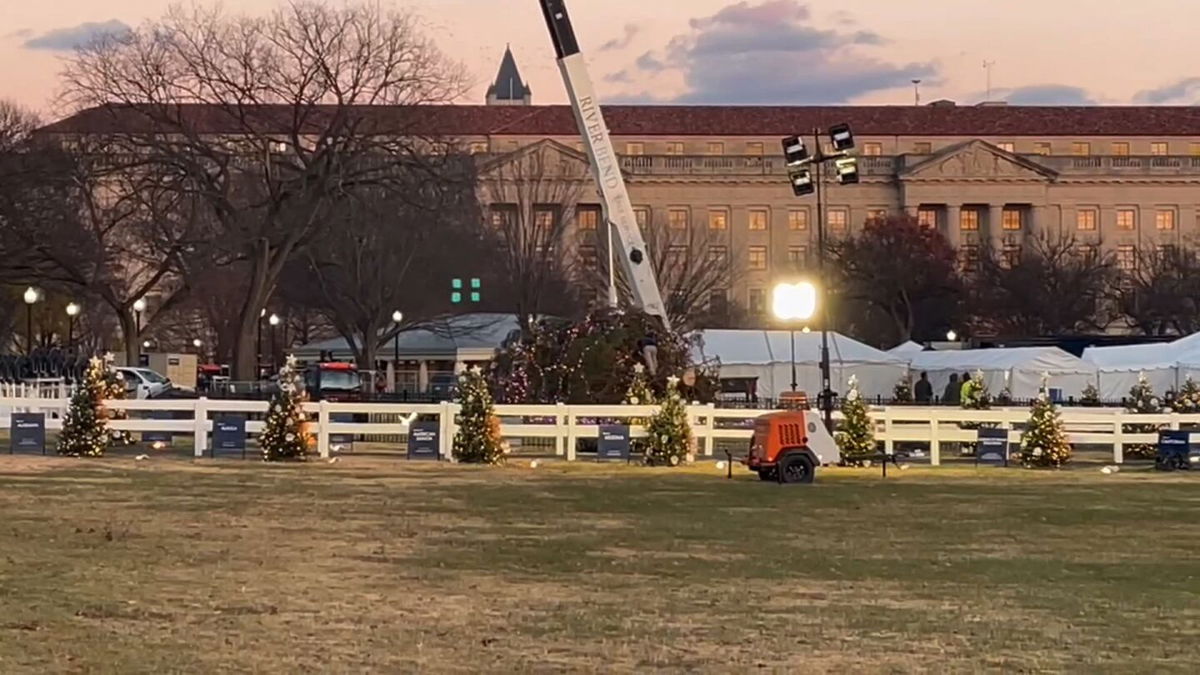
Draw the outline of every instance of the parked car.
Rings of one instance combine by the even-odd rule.
[[[163,395],[173,388],[171,381],[159,373],[148,368],[136,367],[117,367],[117,371],[124,379],[127,397],[140,399],[155,398]]]

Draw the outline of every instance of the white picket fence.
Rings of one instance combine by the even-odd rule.
[[[647,435],[640,423],[657,411],[654,405],[496,405],[503,437],[511,439],[552,439],[556,456],[575,461],[579,439],[597,439],[600,421],[630,424],[633,439]],[[899,443],[928,443],[932,465],[941,464],[943,445],[976,441],[976,431],[961,424],[986,423],[1014,431],[1009,437],[1015,442],[1030,413],[1024,408],[1006,408],[980,411],[946,407],[886,406],[871,409],[877,435],[889,455]],[[439,423],[440,453],[449,457],[460,406],[452,403],[435,404],[335,402],[307,402],[304,409],[313,416],[318,451],[323,458],[331,455],[330,435],[408,435],[410,423],[419,416],[435,416]],[[264,401],[214,400],[203,398],[172,400],[113,400],[105,405],[137,414],[142,411],[175,411],[181,419],[128,419],[111,421],[111,428],[133,432],[166,432],[193,436],[195,456],[203,456],[208,450],[214,415],[228,413],[265,414],[268,404]],[[1170,429],[1200,425],[1200,414],[1131,414],[1119,408],[1061,408],[1061,413],[1072,445],[1111,446],[1113,463],[1123,463],[1126,445],[1156,443],[1158,434],[1127,431],[1125,425],[1158,425]],[[714,456],[718,440],[748,442],[754,418],[771,411],[718,408],[711,405],[691,405],[686,410],[702,456]],[[59,429],[68,402],[60,398],[0,398],[0,422],[7,428],[10,412],[45,412],[47,429]],[[333,422],[332,415],[350,413],[401,419],[397,422]],[[246,421],[247,434],[260,433],[262,421]]]

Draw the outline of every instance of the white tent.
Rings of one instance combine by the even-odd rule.
[[[925,350],[925,346],[910,340],[890,349],[889,349],[887,353],[903,358]]]
[[[775,397],[791,389],[792,340],[790,331],[737,330],[711,329],[698,331],[699,342],[694,356],[700,362],[719,361],[721,378],[756,378],[758,396]],[[868,397],[890,397],[897,382],[905,378],[908,370],[905,360],[837,333],[828,333],[831,386],[837,393],[845,392],[850,376],[857,376],[861,393]],[[794,344],[798,389],[807,392],[812,399],[821,389],[820,367],[821,335],[817,332],[795,332]]]
[[[1037,395],[1044,374],[1049,375],[1049,388],[1061,390],[1062,396],[1079,398],[1087,385],[1095,381],[1097,370],[1095,365],[1086,362],[1056,347],[1019,347],[1005,348],[935,351],[925,351],[911,355],[911,367],[914,373],[921,371],[927,372],[935,394],[940,397],[952,373],[960,374],[981,371],[991,393],[997,396],[1007,385],[1014,399],[1027,399]]]
[[[1098,371],[1098,389],[1101,400],[1119,400],[1127,396],[1130,390],[1137,382],[1140,373],[1144,373],[1153,389],[1160,394],[1176,387],[1180,379],[1179,366],[1181,357],[1177,345],[1187,338],[1171,343],[1159,343],[1137,344],[1101,347],[1088,347],[1083,354],[1083,360],[1095,365]],[[1190,343],[1183,343],[1184,348]]]

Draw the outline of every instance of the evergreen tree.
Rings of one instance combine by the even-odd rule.
[[[1047,382],[1044,378],[1039,393],[1031,407],[1031,414],[1021,441],[1020,451],[1022,463],[1028,467],[1059,467],[1068,462],[1072,453],[1058,409],[1050,399]]]
[[[867,403],[861,395],[856,377],[851,375],[841,408],[844,417],[838,425],[836,441],[844,461],[848,464],[861,464],[868,456],[876,454],[876,447],[873,425],[869,415]]]
[[[473,367],[459,377],[459,389],[461,408],[458,425],[453,444],[453,455],[456,461],[466,463],[497,464],[503,461],[504,451],[498,420],[495,416],[492,399],[486,382],[479,367]]]
[[[1176,395],[1173,408],[1178,412],[1185,413],[1194,413],[1200,411],[1200,384],[1198,384],[1189,376],[1180,390]]]
[[[104,454],[109,444],[106,413],[102,403],[108,392],[106,377],[107,368],[101,359],[93,357],[89,362],[82,382],[76,389],[71,399],[58,440],[57,451],[60,455],[98,457]]]
[[[104,356],[105,399],[112,400],[124,400],[127,394],[126,383],[122,374],[113,367],[113,355],[109,353]],[[112,444],[119,446],[129,446],[134,444],[135,440],[133,435],[130,431],[110,429],[109,434]],[[123,409],[108,409],[108,418],[116,420],[128,419],[128,412]]]
[[[1097,407],[1101,405],[1099,391],[1095,384],[1089,382],[1082,392],[1080,401],[1083,406],[1093,407]]]
[[[306,398],[296,366],[296,358],[289,354],[279,374],[279,391],[272,397],[262,433],[259,439],[264,461],[306,460],[310,436],[305,427],[306,416],[302,409],[302,404]]]
[[[1127,405],[1127,412],[1143,414],[1155,414],[1163,412],[1162,401],[1157,397],[1144,373],[1139,373],[1138,381],[1130,390]],[[1157,455],[1157,447],[1153,444],[1130,444],[1125,446],[1125,454],[1132,457],[1152,459]],[[1154,433],[1160,429],[1159,425],[1151,424],[1125,424],[1125,430],[1136,433]]]
[[[667,379],[666,394],[659,409],[651,418],[647,427],[646,463],[653,465],[677,466],[682,463],[691,451],[693,438],[687,416],[685,403],[678,389],[679,378],[672,376]]]
[[[991,407],[992,399],[984,377],[982,371],[977,369],[962,388],[960,406],[964,409],[985,410]],[[977,430],[983,428],[994,428],[996,423],[963,422],[959,425],[964,429]],[[977,449],[977,442],[966,442],[961,445],[961,455],[973,455]]]
[[[907,403],[911,403],[913,399],[911,375],[907,375],[896,383],[893,390],[893,402],[902,404]]]
[[[655,396],[645,372],[645,366],[640,363],[635,363],[633,367],[633,376],[624,398],[624,403],[632,405],[650,405],[655,403]]]

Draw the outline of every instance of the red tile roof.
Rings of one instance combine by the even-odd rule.
[[[611,133],[626,136],[781,136],[847,121],[858,135],[879,136],[1200,136],[1200,107],[1128,106],[1051,107],[1047,106],[963,106],[959,107],[867,106],[811,107],[750,106],[604,106]],[[414,133],[460,136],[501,135],[570,136],[579,133],[568,105],[518,106],[443,105],[408,109],[392,106],[363,106],[352,109],[363,121],[380,129],[405,128]],[[147,120],[133,108],[107,106],[88,109],[50,125],[43,130],[52,133],[91,133],[145,129]],[[243,128],[220,106],[193,105],[183,107],[183,118],[202,132],[236,133]],[[289,106],[262,106],[246,112],[255,127],[279,126],[283,131],[293,112]],[[326,116],[333,108],[317,108],[313,116]]]

